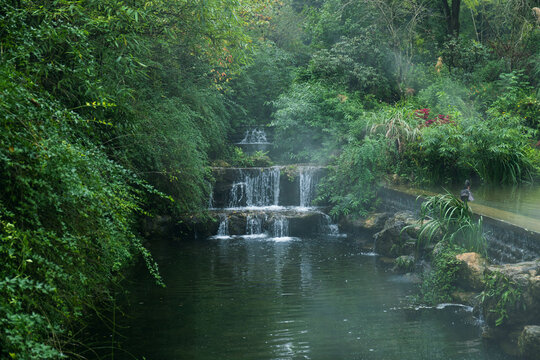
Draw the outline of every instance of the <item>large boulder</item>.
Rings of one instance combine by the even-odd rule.
[[[456,285],[464,290],[481,291],[484,287],[484,273],[488,265],[487,260],[480,254],[473,252],[469,252],[456,255],[456,259],[460,261],[459,269],[456,275]]]
[[[495,284],[491,284],[491,288],[497,290],[495,296],[484,296],[483,308],[486,321],[490,326],[496,325],[496,321],[500,316],[502,310],[506,312],[506,316],[503,323],[504,326],[513,328],[520,327],[530,324],[540,324],[540,259],[533,261],[512,264],[496,265],[488,266],[486,270],[486,281],[488,288],[491,282],[496,281]],[[499,301],[504,297],[507,299],[515,299],[515,301]],[[502,308],[500,304],[505,304]]]
[[[411,255],[415,249],[416,238],[418,231],[418,222],[414,215],[411,211],[402,211],[395,214],[386,220],[383,230],[380,231],[374,235],[374,251],[380,255],[394,257],[402,255]]]
[[[540,359],[540,326],[536,325],[529,325],[524,327],[524,328],[518,339],[518,346],[520,354],[527,359]]]
[[[340,229],[346,233],[354,235],[355,234],[365,234],[372,235],[382,230],[384,227],[386,221],[389,217],[388,213],[382,212],[384,213],[373,213],[368,215],[364,218],[359,219],[349,216],[344,217],[340,220],[339,225]]]

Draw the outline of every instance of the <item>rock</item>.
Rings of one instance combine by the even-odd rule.
[[[453,291],[451,295],[455,302],[462,304],[473,306],[477,304],[478,302],[478,297],[479,293],[478,292],[470,291]]]
[[[363,220],[362,224],[363,228],[374,232],[377,232],[382,230],[386,221],[389,217],[389,213],[373,213],[375,214],[371,214],[364,219]]]
[[[484,272],[488,264],[487,260],[480,254],[473,252],[469,252],[456,255],[456,259],[460,261],[459,271],[456,275],[456,285],[465,290],[472,290],[481,291],[484,287]]]
[[[408,211],[403,211],[397,213],[386,221],[383,229],[374,235],[374,251],[380,255],[393,257],[403,255],[410,255],[412,252],[409,246],[405,246],[406,243],[415,241],[414,237],[417,233],[416,225],[418,224],[412,212]],[[404,230],[405,226],[411,226],[411,227]]]
[[[384,227],[385,221],[388,219],[389,215],[388,213],[373,213],[364,218],[356,219],[350,216],[347,216],[342,219],[339,224],[340,229],[345,232],[349,234],[367,234],[372,235],[377,232],[381,231]]]
[[[527,359],[540,359],[540,326],[536,325],[528,325],[524,327],[524,328],[518,339],[518,347],[520,355],[523,356]]]
[[[504,322],[504,326],[513,328],[520,327],[533,323],[540,323],[540,259],[533,261],[525,262],[514,264],[496,265],[488,266],[486,270],[487,276],[491,277],[497,273],[503,275],[504,279],[495,284],[495,288],[500,290],[502,293],[506,292],[513,297],[517,297],[517,302],[514,304],[507,304],[504,309],[507,313],[507,317]],[[482,304],[485,318],[488,325],[495,326],[495,322],[499,315],[492,310],[497,309],[497,303],[501,295],[498,297],[487,297]]]

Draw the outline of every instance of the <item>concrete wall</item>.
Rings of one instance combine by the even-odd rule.
[[[540,233],[523,228],[500,219],[493,218],[482,214],[483,220],[483,224],[488,243],[488,255],[491,261],[498,263],[514,263],[533,260],[540,257]],[[387,188],[380,188],[378,195],[380,202],[379,210],[390,212],[409,210],[419,214],[421,205],[423,198],[416,195],[404,192],[399,190]]]

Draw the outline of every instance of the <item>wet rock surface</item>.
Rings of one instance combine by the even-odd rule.
[[[540,324],[540,258],[535,261],[524,262],[515,264],[495,265],[488,266],[486,270],[486,276],[496,276],[498,273],[500,278],[498,286],[507,288],[511,290],[512,294],[504,295],[500,296],[509,296],[514,294],[517,299],[515,304],[509,303],[504,309],[507,315],[504,325],[508,327],[519,327],[531,324]],[[488,298],[483,304],[486,321],[490,326],[495,326],[498,314],[495,310],[498,306],[495,299]]]
[[[366,235],[371,236],[376,233],[383,230],[386,221],[390,217],[390,213],[383,212],[381,213],[373,213],[364,218],[357,219],[350,216],[343,217],[339,223],[340,228],[345,232],[352,235]]]
[[[414,246],[418,231],[418,221],[413,213],[409,211],[401,211],[388,218],[385,222],[384,228],[373,236],[374,240],[374,250],[377,254],[385,256],[396,257],[402,255],[411,255],[414,251]]]
[[[518,339],[518,345],[519,353],[527,359],[540,359],[540,326],[536,325],[529,325],[525,326]]]
[[[456,285],[465,290],[481,291],[484,287],[484,273],[488,265],[488,262],[481,254],[474,252],[465,253],[459,254],[455,257],[461,262],[456,276]]]

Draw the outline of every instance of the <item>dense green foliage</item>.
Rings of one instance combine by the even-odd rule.
[[[452,293],[457,290],[455,283],[459,271],[460,261],[455,257],[464,250],[448,243],[442,243],[433,257],[431,270],[423,274],[423,279],[420,289],[420,295],[419,302],[432,305],[453,302]]]
[[[207,1],[27,0],[8,0],[0,3],[0,255],[3,263],[0,272],[0,358],[39,359],[58,358],[81,352],[85,345],[78,345],[82,320],[112,299],[111,289],[122,277],[125,266],[141,254],[157,281],[161,282],[157,268],[138,234],[138,220],[154,213],[169,213],[181,218],[204,208],[211,188],[210,158],[229,153],[226,143],[232,107],[225,95],[230,78],[248,60],[251,38],[246,32],[247,26],[259,26],[267,21],[256,16],[265,2]]]
[[[515,184],[534,181],[540,170],[540,156],[536,148],[540,110],[538,87],[540,74],[537,61],[540,51],[537,40],[540,36],[530,1],[466,1],[454,9],[444,7],[445,1],[438,2],[365,0],[361,1],[328,0],[324,1],[292,1],[273,11],[275,30],[285,38],[279,45],[298,63],[294,81],[277,98],[272,94],[272,121],[281,162],[313,162],[331,165],[330,175],[321,186],[319,199],[332,202],[334,215],[365,212],[373,203],[376,184],[385,178],[417,184],[459,184],[466,178],[492,184]],[[303,22],[303,33],[293,26],[288,34],[280,25],[291,17]],[[262,34],[271,39],[272,31]],[[305,46],[298,46],[299,38]],[[462,1],[448,2],[457,5]]]
[[[80,319],[111,297],[109,288],[121,278],[121,271],[140,253],[159,282],[159,274],[138,233],[140,220],[153,214],[170,214],[182,222],[205,209],[211,189],[211,163],[248,166],[303,162],[329,165],[329,174],[321,185],[319,200],[331,203],[333,215],[365,213],[374,203],[376,187],[383,178],[415,183],[461,183],[466,176],[488,183],[517,183],[534,181],[540,169],[540,157],[537,147],[540,113],[538,86],[540,82],[540,30],[531,11],[534,0],[451,1],[462,9],[445,8],[446,1],[388,0],[193,0],[7,0],[0,3],[0,252],[3,263],[0,274],[0,356],[21,359],[56,358],[73,350]],[[247,154],[227,144],[230,136],[246,125],[272,125],[276,152]]]
[[[500,272],[494,272],[486,276],[486,287],[480,297],[483,305],[488,305],[492,312],[496,314],[495,325],[497,326],[504,325],[508,318],[508,312],[514,310],[520,306],[524,306],[523,301],[523,294],[519,287],[516,283]]]

